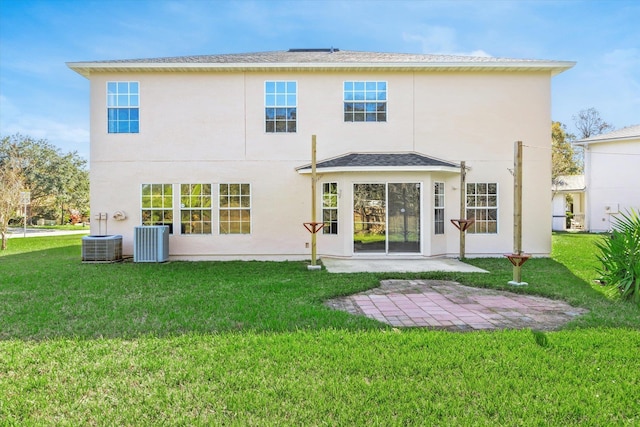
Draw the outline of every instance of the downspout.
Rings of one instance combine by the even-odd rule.
[[[413,93],[412,100],[412,113],[413,117],[412,124],[413,129],[412,130],[412,139],[413,139],[412,143],[414,153],[416,150],[416,79],[415,72],[412,72],[412,89]]]
[[[592,214],[591,206],[590,187],[591,189],[590,159],[591,156],[590,151],[589,144],[583,144],[584,162],[584,168],[583,172],[585,177],[585,189],[584,193],[585,197],[585,231],[591,231],[591,212]]]

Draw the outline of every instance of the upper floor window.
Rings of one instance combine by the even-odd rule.
[[[173,233],[173,188],[172,184],[142,184],[141,197],[141,211],[142,225],[146,226],[161,225],[165,225],[169,226],[169,232]]]
[[[229,184],[223,183],[219,185],[219,230],[220,234],[251,234],[251,193],[250,184]]]
[[[212,234],[212,193],[211,184],[204,184],[180,184],[180,200],[181,230],[182,234]]]
[[[467,183],[466,188],[466,215],[467,219],[475,218],[474,224],[468,229],[468,233],[483,234],[497,234],[497,220],[498,204],[497,183]]]
[[[108,133],[139,133],[139,82],[107,82],[107,98],[108,120]]]
[[[434,185],[434,234],[438,235],[440,234],[444,234],[445,225],[444,216],[444,208],[445,186],[444,182],[435,182]]]
[[[296,132],[297,124],[297,82],[293,81],[265,81],[265,131],[270,133],[291,132]]]
[[[365,121],[380,122],[386,122],[387,118],[387,83],[383,81],[344,81],[344,122],[361,122]]]
[[[338,184],[334,182],[329,183],[323,183],[322,216],[323,214],[323,234],[338,234]]]

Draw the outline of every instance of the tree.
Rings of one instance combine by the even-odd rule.
[[[579,111],[573,118],[574,123],[579,132],[578,139],[584,139],[601,134],[607,131],[614,130],[613,125],[604,121],[600,116],[600,114],[594,107]]]
[[[4,204],[1,209],[3,214],[0,220],[0,230],[7,230],[9,220],[19,208],[19,191],[31,191],[31,211],[32,215],[42,212],[50,212],[61,213],[60,218],[64,222],[65,212],[71,209],[82,211],[88,210],[89,193],[88,174],[85,168],[86,160],[80,158],[76,152],[62,154],[59,149],[43,139],[39,141],[27,136],[15,135],[1,137],[0,150],[0,168],[2,176],[2,191],[0,198]]]
[[[24,187],[24,180],[20,169],[21,160],[13,150],[3,137],[0,147],[0,233],[1,239],[0,250],[5,250],[7,246],[8,223],[11,218],[15,216],[20,204],[20,193]]]
[[[81,159],[74,153],[69,153],[58,158],[55,162],[58,173],[51,184],[51,195],[59,209],[60,215],[60,223],[64,224],[65,214],[71,210],[85,211],[88,206],[89,200],[89,183],[88,172],[84,169],[85,161]]]
[[[574,124],[579,132],[578,139],[586,139],[590,137],[595,136],[614,129],[613,125],[604,121],[600,116],[600,113],[595,108],[591,107],[591,108],[581,110],[575,115],[573,117]],[[580,160],[581,164],[583,162],[584,154],[584,147],[580,145],[575,146],[576,155]]]
[[[552,122],[552,181],[555,182],[558,176],[580,174],[582,171],[581,165],[576,159],[574,149],[570,142],[571,140],[575,139],[574,135],[567,133],[566,126],[559,122]]]

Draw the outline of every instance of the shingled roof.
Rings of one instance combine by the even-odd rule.
[[[559,192],[568,192],[585,191],[585,179],[584,175],[561,175],[552,180],[552,191]]]
[[[439,55],[351,51],[329,48],[331,49],[292,49],[285,51],[277,51],[246,53],[171,57],[73,62],[66,63],[70,68],[86,77],[95,72],[167,71],[242,71],[283,70],[382,69],[394,71],[423,70],[471,70],[479,68],[489,70],[549,71],[554,75],[575,66],[575,62],[525,59],[499,58],[484,56]]]
[[[598,135],[585,139],[574,141],[574,144],[579,145],[603,142],[616,141],[631,139],[636,139],[640,138],[640,125],[633,125],[620,129],[616,130],[603,134]]]
[[[330,170],[339,172],[377,170],[426,170],[455,171],[459,168],[458,164],[437,159],[421,154],[413,152],[407,153],[350,153],[337,157],[317,162],[316,167],[319,171],[326,172]],[[311,164],[297,168],[299,173],[309,173],[311,170]]]

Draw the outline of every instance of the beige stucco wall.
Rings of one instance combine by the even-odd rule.
[[[301,224],[310,220],[310,176],[298,174],[294,168],[309,163],[311,134],[318,135],[318,160],[353,152],[416,152],[457,163],[467,161],[467,182],[497,182],[499,186],[499,234],[467,236],[467,256],[501,255],[512,250],[513,160],[514,140],[524,141],[524,251],[542,256],[550,253],[551,201],[548,190],[550,181],[550,74],[525,72],[387,73],[364,72],[290,73],[130,73],[95,74],[91,76],[91,213],[108,212],[108,222],[93,220],[91,234],[123,234],[124,253],[133,253],[133,227],[140,225],[140,188],[142,183],[250,183],[252,187],[252,235],[218,235],[215,219],[213,235],[171,235],[170,252],[172,258],[298,259],[309,257],[309,234]],[[459,216],[459,175],[427,172],[383,175],[338,174],[320,179],[338,181],[343,189],[340,212],[341,232],[338,236],[319,235],[318,252],[323,255],[352,256],[350,185],[355,181],[385,182],[420,181],[430,192],[435,179],[446,183],[445,237],[430,234],[432,193],[423,193],[423,254],[456,256],[458,252],[458,232],[448,221]],[[388,82],[388,121],[384,123],[344,123],[342,105],[342,85],[345,80],[383,80]],[[264,133],[264,80],[293,80],[298,82],[297,134]],[[140,134],[108,134],[106,119],[106,81],[140,81]],[[110,217],[115,210],[124,210],[129,218],[116,222]]]
[[[640,138],[633,140],[611,142],[593,143],[588,145],[585,150],[585,160],[587,226],[590,231],[597,232],[605,232],[610,230],[612,215],[633,208],[640,211]]]

